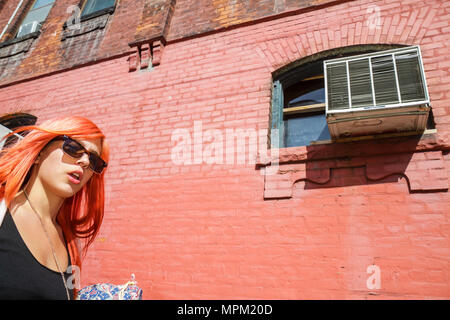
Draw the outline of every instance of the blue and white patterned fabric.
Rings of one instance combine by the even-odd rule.
[[[116,285],[108,283],[104,283],[94,284],[83,288],[79,291],[76,299],[79,300],[142,300],[142,289],[137,286],[135,281],[132,280],[123,285]]]

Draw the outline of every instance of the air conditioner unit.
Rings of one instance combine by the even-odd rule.
[[[421,132],[425,129],[430,108],[430,104],[419,46],[405,48],[390,50],[355,56],[324,61],[324,68],[326,99],[326,116],[331,138],[336,139],[355,136],[402,132]]]
[[[40,29],[41,25],[38,21],[34,21],[20,26],[19,31],[16,37],[20,37],[37,31]]]

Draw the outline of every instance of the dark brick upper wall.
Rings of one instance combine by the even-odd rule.
[[[80,0],[57,0],[42,27],[40,36],[26,45],[26,50],[9,50],[13,48],[0,48],[0,75],[0,86],[37,76],[59,71],[111,57],[129,53],[131,49],[130,44],[148,41],[162,38],[168,41],[179,40],[187,37],[217,30],[286,12],[324,3],[333,2],[333,0],[316,1],[306,0],[201,0],[197,1],[187,0],[117,0],[114,13],[83,22],[80,30],[72,32],[63,29],[63,25],[72,15],[67,12],[68,6],[81,4]],[[20,0],[8,0],[0,3],[0,31],[6,25]],[[11,40],[26,12],[25,8],[33,2],[25,0],[21,8],[2,39],[2,41]]]
[[[172,22],[170,33],[170,40],[177,39],[231,26],[238,24],[243,23],[288,11],[304,8],[313,5],[329,2],[332,1],[292,0],[200,0],[196,1],[186,0],[177,0],[175,11],[175,15]]]
[[[167,35],[176,0],[145,0],[143,8],[141,15],[140,23],[136,29],[135,36],[135,41],[139,41],[149,39],[157,38],[162,36],[167,37]]]

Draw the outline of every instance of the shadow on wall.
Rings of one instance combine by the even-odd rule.
[[[361,141],[354,143],[340,143],[329,145],[317,145],[307,146],[307,155],[304,176],[292,177],[293,184],[301,181],[305,182],[304,189],[329,188],[395,182],[405,179],[410,193],[445,191],[449,188],[435,179],[447,180],[442,154],[442,151],[420,152],[415,152],[420,140],[420,136],[405,138],[395,138],[388,142],[383,139],[375,141]]]
[[[410,193],[448,192],[449,186],[444,159],[444,154],[450,150],[450,145],[442,144],[433,133],[420,136],[395,137],[372,140],[365,140],[299,147],[283,148],[279,149],[278,162],[273,158],[259,161],[257,167],[266,167],[264,185],[264,200],[293,198],[294,188],[308,190],[317,189],[368,185],[398,182],[405,179]],[[272,167],[273,170],[266,171]]]

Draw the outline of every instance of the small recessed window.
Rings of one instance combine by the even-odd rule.
[[[84,5],[82,12],[82,16],[85,16],[102,10],[114,6],[115,2],[115,0],[87,0]]]
[[[29,11],[19,27],[18,32],[15,37],[18,38],[34,32],[39,31],[43,23],[46,19],[55,1],[53,0],[36,0]]]
[[[273,103],[274,112],[272,120],[272,128],[279,128],[279,147],[286,147],[305,146],[313,144],[319,141],[330,140],[330,135],[327,124],[325,110],[325,90],[323,68],[322,62],[313,62],[305,66],[295,69],[274,82]]]

